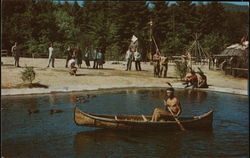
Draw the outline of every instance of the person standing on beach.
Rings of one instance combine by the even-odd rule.
[[[93,65],[93,69],[97,69],[98,68],[97,59],[97,53],[98,53],[95,49],[93,53],[93,58],[94,64]]]
[[[52,61],[52,67],[54,68],[55,57],[53,45],[51,42],[49,49],[49,55],[48,66],[46,67],[50,67],[49,66]]]
[[[85,58],[85,63],[88,69],[90,66],[90,54],[91,56],[90,50],[86,49],[86,52],[84,58],[85,56],[84,60]]]
[[[154,53],[153,58],[154,72],[154,77],[159,77],[160,73],[160,60],[161,58],[159,50],[157,48],[155,55]]]
[[[15,42],[14,47],[13,45],[11,51],[15,61],[14,65],[17,67],[21,67],[19,65],[20,51],[17,46],[17,42]]]
[[[125,71],[131,70],[132,63],[133,57],[133,51],[132,53],[131,48],[129,48],[126,53],[126,58],[125,56],[127,63],[127,67]]]
[[[141,71],[141,67],[140,63],[141,59],[141,54],[137,51],[135,51],[134,55],[135,63],[136,71]]]
[[[81,68],[82,60],[82,53],[79,46],[78,46],[76,50],[76,56],[78,68]]]
[[[168,63],[168,58],[166,56],[162,56],[160,60],[160,75],[159,76],[166,78],[167,77]]]
[[[67,69],[68,65],[68,61],[72,58],[72,54],[73,54],[72,50],[70,46],[68,46],[68,48],[65,53],[66,55],[66,66],[65,66]]]

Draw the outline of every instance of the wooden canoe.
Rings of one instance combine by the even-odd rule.
[[[179,126],[175,120],[163,120],[156,122],[150,122],[151,118],[151,116],[136,115],[121,115],[117,116],[107,115],[98,115],[86,113],[82,111],[77,107],[75,107],[74,114],[74,120],[76,125],[80,126],[84,126],[100,128],[107,128],[111,129],[128,130],[142,131],[167,130],[180,130]],[[213,111],[212,110],[210,111],[205,113],[201,115],[192,117],[180,117],[178,118],[180,122],[184,127],[185,129],[190,130],[212,130],[213,115]]]

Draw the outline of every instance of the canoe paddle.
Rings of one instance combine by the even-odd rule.
[[[178,123],[179,126],[182,131],[185,131],[185,129],[178,119],[175,117],[171,109],[170,108],[169,106],[168,109],[177,123]]]
[[[171,107],[167,107],[170,112],[177,123],[182,131],[185,131],[185,129],[178,119],[175,117],[171,109],[169,108]],[[171,84],[169,82],[165,82],[172,88],[173,88]]]

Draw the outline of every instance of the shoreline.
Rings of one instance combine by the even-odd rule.
[[[56,86],[49,88],[25,88],[19,89],[21,88],[15,89],[1,89],[1,96],[11,96],[30,95],[48,94],[55,93],[65,93],[74,92],[93,91],[97,91],[117,89],[121,89],[138,88],[165,88],[170,87],[166,84],[161,84],[141,85],[135,85],[131,84],[133,85],[117,85],[109,86],[111,85],[103,86],[74,86],[56,87]],[[247,96],[248,94],[248,90],[244,90],[232,88],[228,88],[212,86],[209,86],[209,88],[200,88],[194,90],[205,91],[209,91],[216,92],[233,94],[238,95],[243,95]],[[184,89],[184,86],[180,83],[174,83],[171,85],[175,88],[180,89]],[[191,88],[186,88],[189,89]]]
[[[0,60],[4,63],[1,67],[1,95],[6,96],[17,95],[44,94],[66,92],[85,91],[121,89],[128,88],[163,88],[170,87],[165,83],[167,82],[171,83],[174,88],[184,88],[179,79],[176,74],[174,63],[169,63],[168,68],[167,77],[163,78],[153,77],[153,66],[148,62],[141,62],[142,71],[136,71],[134,63],[133,62],[131,71],[125,71],[126,67],[126,61],[120,61],[114,65],[114,61],[107,61],[104,65],[104,69],[87,69],[84,63],[81,68],[79,68],[77,72],[77,76],[70,76],[68,70],[65,66],[65,59],[56,59],[55,68],[46,68],[47,59],[43,58],[21,58],[20,63],[21,68],[14,67],[13,62],[14,61],[12,57],[4,57]],[[192,66],[196,72],[198,67],[203,70],[208,79],[209,88],[205,89],[196,89],[203,91],[214,91],[235,94],[248,95],[248,78],[235,78],[229,75],[225,75],[224,72],[216,70],[209,70],[207,65],[197,65],[198,64]],[[33,66],[36,73],[36,77],[33,83],[39,84],[40,87],[26,88],[21,78],[21,73],[24,69],[26,65]],[[93,66],[93,60],[89,63]]]

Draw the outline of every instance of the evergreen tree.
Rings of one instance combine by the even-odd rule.
[[[156,42],[162,53],[170,56],[178,54],[183,54],[190,45],[193,40],[192,35],[195,33],[201,33],[200,39],[206,50],[213,53],[217,53],[222,50],[229,44],[239,42],[242,37],[247,35],[248,29],[249,15],[245,12],[237,12],[224,9],[222,4],[215,2],[204,4],[195,5],[191,2],[183,1],[178,1],[177,4],[171,5],[165,2],[160,2],[152,1],[154,7],[149,8],[149,2],[143,1],[135,1],[131,2],[125,1],[99,1],[85,0],[83,6],[79,6],[76,0],[71,4],[66,0],[62,4],[60,0],[55,1],[47,0],[40,1],[32,0],[18,1],[20,0],[2,0],[2,49],[10,49],[15,40],[19,43],[23,52],[36,52],[42,56],[47,56],[47,51],[49,43],[53,42],[55,47],[63,52],[65,45],[76,45],[81,46],[83,50],[100,48],[110,59],[118,57],[122,59],[130,43],[132,35],[137,35],[139,42],[139,49],[145,60],[150,48],[149,34],[150,28],[149,22],[151,18],[153,22],[153,32]]]

